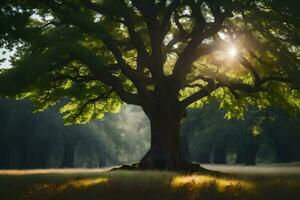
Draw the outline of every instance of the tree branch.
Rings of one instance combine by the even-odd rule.
[[[129,12],[129,8],[128,8],[122,0],[119,5],[123,6],[122,12],[114,12],[97,3],[93,3],[89,0],[84,0],[85,4],[92,10],[100,14],[104,14],[108,15],[113,16],[123,17],[124,19],[122,23],[127,27],[130,38],[132,44],[136,49],[140,58],[141,63],[140,67],[145,67],[149,62],[149,57],[142,39],[140,35],[136,32],[135,28],[134,23],[131,16],[136,12],[134,11]]]
[[[184,108],[197,101],[209,95],[214,91],[219,88],[223,87],[227,87],[230,91],[232,91],[235,96],[237,95],[235,91],[239,91],[249,93],[255,93],[263,90],[261,87],[266,83],[274,81],[278,82],[289,83],[290,81],[288,78],[273,76],[262,78],[258,85],[252,86],[241,83],[224,83],[220,82],[218,83],[214,83],[210,82],[202,89],[188,97],[181,101],[181,106]]]
[[[83,104],[78,112],[74,117],[73,115],[73,119],[75,120],[81,115],[82,115],[87,106],[92,103],[96,103],[98,101],[102,99],[106,99],[112,94],[113,90],[112,89],[107,92],[108,93],[103,94],[91,99],[89,99]]]
[[[180,1],[178,0],[173,0],[170,5],[166,8],[166,11],[163,17],[161,24],[161,29],[162,31],[161,32],[163,38],[167,33],[170,27],[170,23],[172,14],[178,7],[180,5]]]
[[[180,90],[181,87],[187,74],[190,70],[194,61],[201,56],[201,53],[197,53],[198,47],[204,39],[217,33],[221,28],[224,20],[228,17],[232,15],[230,10],[228,10],[224,13],[221,12],[220,9],[214,9],[214,16],[215,20],[213,23],[207,24],[204,19],[203,15],[196,14],[196,24],[193,30],[192,34],[192,38],[188,45],[184,50],[181,55],[178,59],[174,67],[173,76],[176,81],[177,90]],[[199,13],[199,11],[196,4],[192,8],[192,13],[195,17],[195,13]]]
[[[255,69],[253,65],[245,58],[244,57],[240,59],[241,64],[247,69],[251,72],[254,78],[254,82],[256,88],[257,85],[258,87],[261,81],[260,77],[258,73]]]
[[[136,94],[132,94],[124,90],[122,82],[115,76],[114,76],[109,72],[105,69],[104,65],[101,59],[97,56],[90,50],[86,48],[79,45],[75,45],[70,47],[70,49],[67,49],[68,53],[75,59],[79,60],[80,61],[88,67],[91,71],[93,75],[89,78],[95,78],[95,80],[98,80],[114,88],[116,92],[120,97],[122,100],[130,104],[141,105],[141,101],[139,96]]]
[[[191,104],[209,95],[214,91],[220,87],[220,85],[209,83],[208,84],[197,92],[186,98],[181,101],[180,104],[182,108],[185,108]]]

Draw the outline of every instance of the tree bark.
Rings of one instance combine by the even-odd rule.
[[[176,117],[166,117],[157,115],[150,117],[151,127],[151,147],[150,149],[143,158],[140,163],[141,168],[149,169],[174,170],[181,168],[184,162],[180,149],[179,136],[179,127],[180,123],[178,118],[177,120]]]
[[[162,170],[185,171],[198,171],[202,169],[199,165],[188,162],[185,160],[182,154],[180,142],[180,121],[181,117],[180,114],[176,114],[175,112],[168,114],[161,112],[155,112],[150,114],[146,112],[150,120],[151,128],[151,145],[150,149],[141,160],[139,164],[138,163],[138,168],[142,169],[153,170]]]

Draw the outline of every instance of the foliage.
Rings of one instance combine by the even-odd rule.
[[[148,121],[140,108],[133,106],[127,106],[118,114],[109,114],[103,120],[91,122],[85,125],[80,125],[64,126],[62,118],[58,113],[58,108],[60,105],[50,108],[41,113],[32,113],[32,104],[27,101],[0,100],[0,119],[1,123],[0,130],[0,169],[6,169],[49,168],[66,167],[70,168],[75,167],[106,167],[123,163],[136,162],[146,152],[149,147],[149,128]]]
[[[218,105],[214,100],[200,109],[189,110],[189,116],[186,121],[186,123],[182,126],[181,137],[184,142],[184,155],[190,160],[202,163],[216,163],[215,157],[224,156],[222,162],[225,163],[226,155],[235,155],[234,159],[230,161],[237,164],[247,164],[247,154],[253,154],[252,159],[258,163],[261,162],[265,163],[270,162],[279,162],[279,163],[296,161],[300,159],[300,155],[297,149],[300,142],[300,128],[299,117],[296,118],[286,110],[274,107],[262,111],[254,107],[248,107],[243,120],[231,119],[230,120],[224,119],[225,109],[217,109]],[[254,150],[250,152],[252,147]]]
[[[142,1],[134,0],[105,0],[101,1],[79,0],[42,1],[32,0],[5,0],[0,3],[0,46],[11,50],[15,47],[17,51],[12,61],[12,69],[0,72],[0,93],[4,96],[11,96],[19,98],[30,98],[36,105],[36,110],[42,110],[56,103],[62,98],[69,102],[61,110],[65,115],[66,124],[84,123],[93,119],[101,118],[105,112],[118,112],[123,102],[139,105],[148,111],[155,107],[163,107],[165,112],[184,113],[187,106],[198,107],[215,98],[220,103],[220,107],[228,110],[227,117],[243,118],[244,104],[257,105],[261,110],[272,104],[279,104],[297,113],[300,105],[298,89],[299,85],[299,15],[297,11],[298,4],[296,0],[281,1],[277,0],[262,1],[218,0],[209,1],[177,0]],[[234,45],[238,50],[238,56],[230,57],[225,51]]]

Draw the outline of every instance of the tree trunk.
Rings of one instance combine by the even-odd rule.
[[[256,156],[259,149],[260,144],[256,141],[255,142],[253,138],[252,140],[254,141],[250,141],[250,142],[247,146],[245,160],[245,164],[248,165],[255,165],[256,163]]]
[[[34,156],[34,159],[30,162],[32,162],[32,167],[35,168],[47,168],[48,161],[48,157],[50,145],[50,142],[47,140],[43,141],[38,141],[37,145],[36,143],[35,146],[35,152],[33,152]]]
[[[74,166],[74,156],[75,142],[73,141],[66,141],[64,145],[64,154],[62,162],[61,167],[66,168],[73,168]]]
[[[9,150],[8,150],[9,148],[7,144],[0,144],[0,169],[8,169],[9,167]]]
[[[245,149],[241,147],[238,147],[237,150],[235,164],[244,164],[245,162]]]
[[[188,140],[188,136],[189,136],[191,135],[183,134],[182,133],[180,130],[180,136],[179,136],[181,148],[181,152],[184,158],[184,159],[189,160],[191,159],[191,155],[188,145],[189,141]]]
[[[290,158],[290,154],[287,150],[288,147],[286,146],[284,147],[281,145],[276,144],[275,147],[276,159],[276,163],[285,163],[290,162],[293,160],[291,159]]]
[[[218,164],[225,164],[226,162],[226,150],[224,146],[222,145],[224,144],[218,143],[217,143],[214,150],[213,157],[213,163]]]
[[[180,121],[186,114],[185,110],[181,112],[178,108],[180,106],[167,106],[169,105],[161,106],[157,105],[154,106],[143,108],[150,121],[151,129],[151,146],[149,150],[141,160],[139,163],[131,165],[125,165],[121,167],[114,169],[122,169],[129,170],[133,169],[148,170],[167,170],[172,171],[191,172],[195,172],[208,173],[216,175],[224,175],[221,173],[209,170],[203,168],[198,164],[191,163],[185,160],[181,150],[180,137]]]
[[[180,151],[179,134],[179,125],[180,127],[179,119],[176,119],[176,117],[169,117],[160,115],[149,116],[151,125],[151,145],[150,149],[142,159],[140,163],[140,167],[146,169],[158,169],[173,170],[178,169],[182,167],[184,161]]]
[[[174,113],[172,114],[152,113],[148,115],[151,125],[151,145],[150,149],[142,159],[139,164],[139,168],[144,169],[169,170],[188,170],[194,167],[196,168],[196,165],[195,165],[186,161],[183,156],[180,147],[180,138],[179,134],[180,130],[180,117]],[[200,165],[197,165],[199,168],[200,169]]]

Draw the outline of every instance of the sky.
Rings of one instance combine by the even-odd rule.
[[[10,66],[9,57],[13,55],[13,52],[7,52],[4,54],[2,54],[6,51],[4,50],[6,49],[0,48],[0,59],[6,58],[6,61],[2,63],[0,63],[0,68],[9,68]]]
[[[7,50],[3,48],[0,48],[0,59],[5,58],[6,58],[6,61],[2,63],[0,63],[0,69],[3,68],[10,68],[10,65],[9,58],[13,55],[14,51],[6,51],[8,52],[4,55],[3,56],[3,52]],[[35,14],[34,13],[31,17],[38,20],[42,21],[43,19],[43,18]],[[54,18],[51,16],[45,16],[45,20],[48,21],[48,20],[52,20]]]

